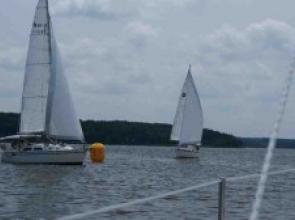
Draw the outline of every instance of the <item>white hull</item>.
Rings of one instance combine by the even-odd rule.
[[[177,147],[176,150],[176,158],[194,158],[198,157],[199,153],[199,150],[195,149],[197,148],[185,147]]]
[[[16,152],[10,151],[12,152],[2,152],[2,162],[6,163],[21,164],[46,164],[67,165],[82,165],[83,163],[86,152],[82,151],[51,151],[29,152]]]

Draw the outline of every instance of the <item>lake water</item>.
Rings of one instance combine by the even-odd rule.
[[[93,210],[107,206],[120,203],[198,184],[224,177],[239,176],[259,172],[264,157],[265,149],[229,149],[201,148],[200,159],[190,159],[178,160],[174,159],[174,149],[169,147],[107,146],[106,163],[98,165],[91,164],[87,157],[85,166],[45,166],[41,165],[35,166],[29,165],[25,166],[4,164],[0,164],[0,219],[54,219],[61,216]],[[86,219],[176,219],[217,219],[217,185],[214,185],[183,194],[143,204],[132,206],[118,210],[89,217]],[[269,177],[262,207],[261,219],[274,219],[291,220],[295,219],[295,173],[287,173]],[[257,179],[251,179],[227,183],[226,198],[226,219],[248,219],[256,188]],[[275,170],[286,169],[295,167],[295,150],[285,149],[277,149],[275,153],[271,169]]]

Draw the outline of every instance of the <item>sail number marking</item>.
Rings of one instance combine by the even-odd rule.
[[[33,29],[32,33],[34,34],[41,35],[47,35],[48,33],[48,24],[43,24],[34,22],[33,25]]]

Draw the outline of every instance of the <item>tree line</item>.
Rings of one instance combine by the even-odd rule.
[[[157,123],[130,122],[126,121],[99,121],[89,120],[83,121],[82,119],[81,123],[85,138],[87,143],[100,142],[107,144],[120,145],[174,145],[177,143],[169,140],[170,134],[172,128],[171,124]],[[208,129],[204,129],[202,140],[202,145],[212,147],[240,147],[243,145],[241,140],[235,136]],[[0,137],[16,134],[18,132],[19,114],[15,113],[0,113]]]

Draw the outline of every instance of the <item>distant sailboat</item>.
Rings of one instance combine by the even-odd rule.
[[[174,121],[170,139],[180,142],[176,150],[176,158],[188,158],[197,157],[199,150],[203,129],[203,118],[201,105],[197,91],[191,73],[191,66],[189,66],[189,69],[181,92]]]
[[[0,141],[6,143],[10,143],[10,147],[3,150],[2,157],[2,162],[19,163],[28,163],[32,164],[36,163],[45,164],[82,164],[85,156],[84,142],[84,138],[79,120],[77,118],[65,75],[64,75],[57,45],[55,40],[48,8],[48,0],[39,0],[36,10],[31,32],[26,64],[22,98],[21,117],[18,135],[1,138]],[[69,143],[77,143],[76,147],[69,145]]]

